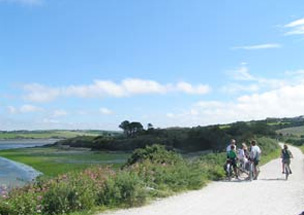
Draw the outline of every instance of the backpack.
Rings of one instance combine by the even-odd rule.
[[[285,159],[290,159],[290,152],[287,150],[283,149],[282,152],[282,158]]]

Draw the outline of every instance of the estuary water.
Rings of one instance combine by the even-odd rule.
[[[18,186],[22,186],[27,183],[31,181],[41,174],[41,173],[29,166],[16,162],[10,160],[2,157],[0,157],[0,192],[4,188],[10,188]],[[54,143],[57,140],[0,140],[0,150],[18,148],[25,148],[30,147],[41,146]]]

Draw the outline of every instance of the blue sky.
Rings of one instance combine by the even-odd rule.
[[[94,129],[119,130],[118,126],[123,120],[138,121],[145,126],[149,123],[161,128],[176,126],[186,127],[227,123],[244,120],[264,119],[268,117],[288,117],[304,115],[304,4],[300,1],[246,1],[156,0],[150,1],[128,0],[0,0],[0,130],[35,129]]]

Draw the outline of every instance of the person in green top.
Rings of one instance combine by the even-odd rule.
[[[290,150],[289,150],[287,145],[285,143],[282,150],[281,150],[282,166],[282,171],[283,175],[285,173],[284,168],[285,170],[285,165],[288,165],[289,169],[289,174],[292,174],[292,172],[290,168],[290,159],[294,157],[293,156]]]
[[[235,145],[231,145],[231,150],[229,151],[227,156],[231,165],[232,166],[237,179],[238,179],[237,163],[237,153],[235,147]]]

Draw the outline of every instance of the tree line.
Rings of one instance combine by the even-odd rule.
[[[117,126],[123,131],[121,135],[116,136],[102,135],[95,137],[79,137],[61,141],[58,143],[78,147],[88,147],[94,150],[121,150],[130,151],[139,148],[143,148],[150,145],[157,144],[163,145],[169,148],[184,151],[195,151],[206,150],[223,151],[231,138],[237,139],[238,142],[242,142],[249,141],[258,136],[270,136],[275,137],[276,135],[274,127],[268,125],[266,120],[261,121],[237,122],[226,125],[222,125],[200,126],[188,128],[179,127],[167,128],[163,129],[159,128],[154,128],[151,123],[148,124],[146,130],[140,122],[132,122],[125,120]]]

